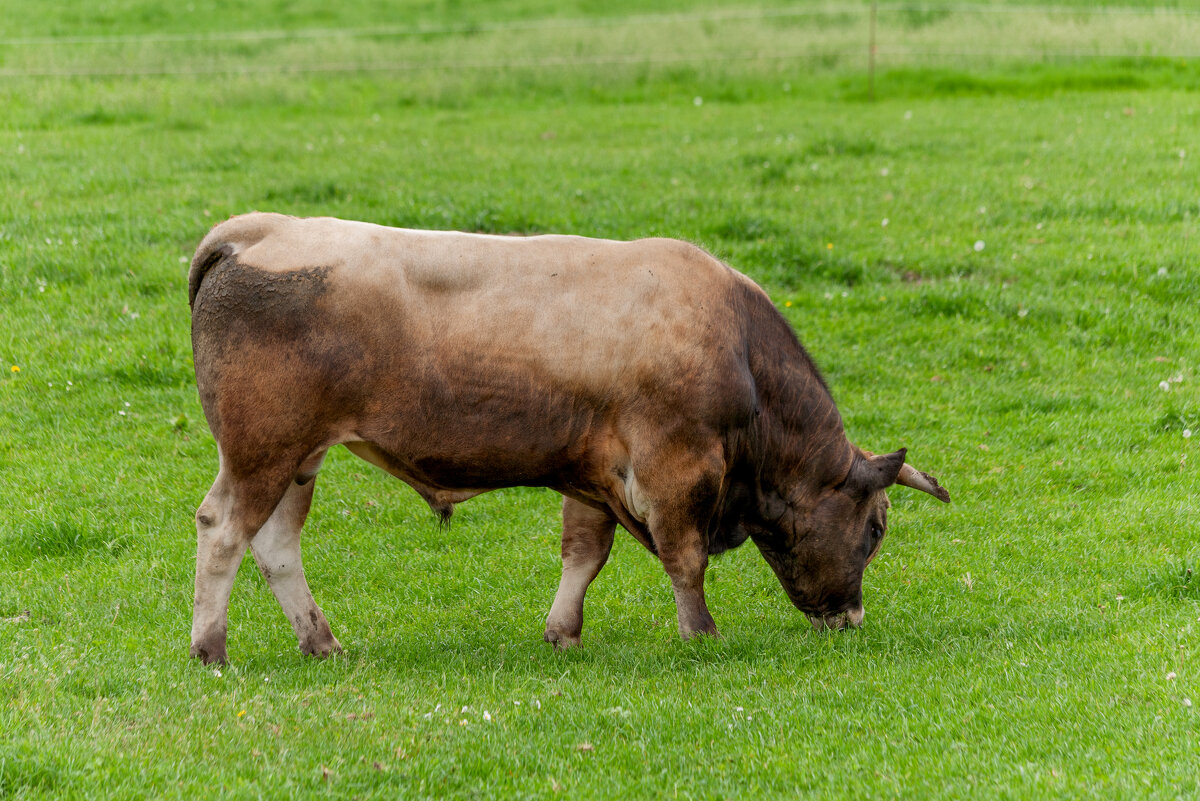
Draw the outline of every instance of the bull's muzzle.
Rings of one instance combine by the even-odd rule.
[[[861,626],[865,613],[863,607],[830,615],[806,615],[816,631],[822,631],[829,629],[840,631],[849,628],[857,628]]]

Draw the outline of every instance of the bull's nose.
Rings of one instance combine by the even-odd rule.
[[[865,615],[865,610],[861,606],[856,609],[830,615],[807,615],[810,622],[817,631],[822,631],[826,629],[841,630],[860,627]]]

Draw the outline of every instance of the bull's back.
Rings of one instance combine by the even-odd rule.
[[[746,280],[696,247],[673,240],[612,241],[565,236],[513,237],[405,230],[326,218],[303,219],[256,213],[232,219],[212,230],[193,260],[193,281],[206,252],[228,255],[223,264],[246,274],[221,292],[226,314],[268,315],[270,329],[293,330],[301,324],[340,332],[345,343],[370,352],[419,351],[426,366],[496,366],[515,373],[528,372],[584,392],[611,392],[630,383],[678,378],[695,382],[722,357],[737,358],[737,318],[730,306],[735,283]],[[193,325],[205,327],[202,307]],[[228,332],[226,319],[210,327]],[[205,298],[210,308],[218,298]]]

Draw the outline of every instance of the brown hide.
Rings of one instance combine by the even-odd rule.
[[[840,539],[801,558],[794,554],[811,518],[833,529],[878,507],[883,485],[827,509],[827,495],[853,479],[851,468],[866,457],[848,442],[829,392],[789,327],[757,285],[696,247],[675,240],[608,241],[565,236],[505,237],[396,229],[348,221],[251,214],[217,225],[198,248],[188,277],[199,397],[220,450],[222,472],[201,509],[193,653],[212,660],[224,655],[223,610],[201,616],[211,584],[224,590],[227,576],[212,565],[249,544],[292,482],[302,485],[315,475],[326,449],[338,443],[412,485],[440,513],[448,515],[453,503],[486,490],[515,485],[550,486],[570,499],[563,516],[583,523],[564,529],[563,609],[550,617],[574,621],[583,590],[568,584],[568,530],[585,590],[609,549],[579,543],[619,522],[662,559],[674,586],[683,634],[715,630],[703,602],[702,585],[706,557],[753,536],[797,604],[808,613],[842,614],[862,600],[843,596],[813,604],[787,584],[803,571],[809,583],[848,582],[850,596],[859,585],[865,560],[839,558]],[[329,646],[328,626],[305,629],[293,619],[299,636]],[[553,641],[577,642],[578,631],[563,631]],[[569,504],[595,509],[594,520]]]
[[[742,293],[759,291],[749,281],[692,246],[664,239],[627,243],[552,236],[526,239],[398,230],[332,220],[300,220],[273,215],[254,215],[217,226],[200,249],[217,242],[228,253],[192,280],[196,368],[204,409],[231,469],[276,459],[281,441],[297,447],[293,460],[338,442],[370,442],[387,469],[423,489],[484,490],[516,485],[544,485],[594,502],[623,504],[623,477],[635,463],[650,461],[668,439],[682,448],[702,450],[750,424],[757,405],[737,309]]]

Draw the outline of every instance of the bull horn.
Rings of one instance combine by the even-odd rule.
[[[945,503],[950,503],[950,496],[947,490],[940,486],[937,480],[932,476],[918,470],[908,464],[903,464],[895,483],[904,486],[919,490],[929,494]]]

